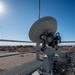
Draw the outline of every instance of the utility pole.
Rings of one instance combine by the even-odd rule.
[[[41,44],[37,43],[36,44],[36,59],[38,60],[40,57],[40,50],[39,45]],[[40,0],[38,0],[38,19],[40,19]]]
[[[38,12],[38,17],[40,20],[40,0],[39,0],[38,5],[38,9],[39,7]]]

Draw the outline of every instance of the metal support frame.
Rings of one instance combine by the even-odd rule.
[[[36,59],[37,61],[40,57],[40,50],[39,45],[40,44],[36,43]]]

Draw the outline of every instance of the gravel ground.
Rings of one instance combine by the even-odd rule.
[[[34,53],[26,53],[28,54],[24,54],[12,56],[0,58],[0,71],[8,70],[9,69],[20,65],[31,61],[36,59],[36,54]]]

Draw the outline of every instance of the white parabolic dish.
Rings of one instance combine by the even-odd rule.
[[[42,43],[42,40],[40,39],[40,35],[44,33],[43,32],[47,30],[48,28],[50,31],[51,32],[56,33],[57,27],[57,22],[55,18],[49,16],[41,18],[34,23],[31,27],[29,33],[29,37],[32,42],[38,43]]]

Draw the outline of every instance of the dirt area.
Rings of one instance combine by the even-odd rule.
[[[12,56],[0,58],[0,71],[8,70],[9,69],[20,65],[31,61],[36,59],[36,54],[34,53],[26,53],[28,54],[23,54]]]

